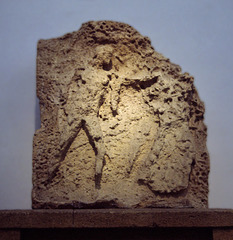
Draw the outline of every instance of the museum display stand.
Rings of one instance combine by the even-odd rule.
[[[76,239],[143,239],[175,240],[178,239],[203,240],[233,240],[233,210],[227,209],[166,209],[154,208],[152,209],[83,209],[75,210],[71,209],[41,210],[4,210],[0,211],[0,240],[28,240],[26,239],[41,240],[51,239],[58,240],[67,239],[71,240]]]

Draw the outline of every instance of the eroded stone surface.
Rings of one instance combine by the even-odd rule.
[[[148,38],[142,36],[130,26],[122,23],[106,21],[84,23],[79,31],[67,34],[57,39],[40,40],[38,44],[37,67],[37,94],[40,100],[41,120],[41,128],[35,133],[34,140],[33,165],[33,190],[32,194],[33,208],[56,208],[117,207],[207,207],[208,201],[208,185],[209,159],[206,147],[206,128],[203,122],[204,107],[193,84],[193,78],[186,73],[182,73],[179,66],[174,64],[153,49]]]

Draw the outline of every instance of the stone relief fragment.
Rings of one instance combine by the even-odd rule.
[[[34,136],[33,157],[33,175],[32,208],[104,208],[108,207],[129,208],[160,207],[192,207],[199,208],[208,206],[208,185],[209,159],[206,143],[207,130],[203,122],[204,117],[204,105],[200,100],[191,76],[187,73],[182,73],[180,67],[172,63],[152,47],[149,38],[142,36],[132,27],[123,23],[108,21],[92,21],[83,24],[79,31],[67,34],[59,38],[39,41],[37,55],[37,95],[40,101],[41,121],[41,128],[37,130]]]

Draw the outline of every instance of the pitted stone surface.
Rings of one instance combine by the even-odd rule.
[[[33,190],[32,194],[33,208],[77,208],[110,207],[136,208],[151,207],[207,207],[208,201],[208,186],[209,158],[206,146],[206,128],[203,122],[204,107],[193,84],[193,77],[186,73],[182,73],[180,67],[174,64],[153,49],[148,38],[141,35],[129,25],[122,23],[106,21],[84,23],[79,31],[67,34],[60,38],[38,41],[37,70],[37,94],[40,101],[41,119],[41,128],[36,131],[34,138],[33,165]]]

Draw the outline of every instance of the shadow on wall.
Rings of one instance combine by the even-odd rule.
[[[37,96],[36,95],[35,108],[35,131],[41,127],[40,112],[39,100]]]

